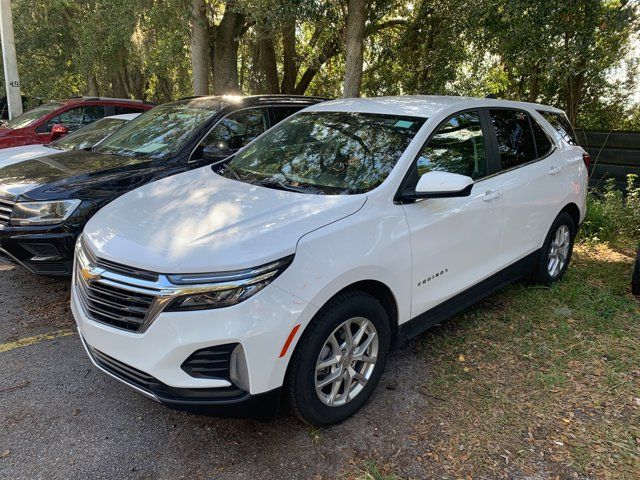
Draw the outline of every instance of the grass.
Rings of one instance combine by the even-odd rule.
[[[425,455],[454,478],[520,478],[537,475],[547,478],[640,478],[640,303],[630,293],[632,258],[626,253],[617,252],[606,244],[590,241],[577,245],[572,263],[563,281],[551,287],[536,287],[516,284],[447,322],[443,327],[431,331],[420,340],[420,351],[428,357],[433,369],[432,376],[424,381],[423,388],[434,400],[416,428],[418,436],[432,449]],[[374,461],[354,473],[353,478],[368,479],[399,478],[387,469],[379,470]]]

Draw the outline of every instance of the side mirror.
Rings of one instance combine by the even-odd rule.
[[[406,191],[401,194],[402,199],[413,200],[428,198],[464,197],[470,195],[474,183],[473,179],[467,176],[446,172],[433,171],[425,173],[421,176],[414,191]]]
[[[216,160],[223,159],[233,154],[233,150],[224,142],[218,142],[204,146],[202,151],[204,160]]]
[[[66,135],[69,133],[67,127],[63,125],[59,124],[54,124],[51,130],[50,137],[50,141],[53,141]]]

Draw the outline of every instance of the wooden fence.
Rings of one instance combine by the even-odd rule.
[[[628,174],[636,174],[640,177],[640,132],[621,131],[589,130],[575,129],[580,145],[588,151],[591,157],[591,172],[590,186],[597,188],[602,188],[607,178],[613,178],[618,188],[625,190]]]

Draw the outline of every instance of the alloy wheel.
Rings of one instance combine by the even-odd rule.
[[[571,237],[569,228],[565,225],[560,225],[556,232],[550,245],[547,270],[552,279],[557,277],[562,271],[566,263],[571,243]]]
[[[363,389],[373,374],[377,359],[379,344],[377,331],[373,323],[364,317],[353,317],[340,324],[326,340],[317,359],[315,373],[315,387],[318,397],[325,405],[337,407],[346,404],[355,398]]]

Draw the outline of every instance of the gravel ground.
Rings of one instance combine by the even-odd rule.
[[[432,459],[422,456],[430,444],[415,434],[415,425],[430,409],[430,403],[438,400],[425,395],[420,387],[429,375],[428,357],[418,342],[409,343],[393,355],[377,392],[359,414],[339,426],[315,431],[285,413],[268,422],[246,419],[221,419],[172,411],[146,399],[91,368],[76,334],[58,335],[75,330],[68,303],[69,291],[66,281],[39,278],[16,267],[0,264],[0,475],[4,479],[124,479],[214,478],[235,479],[347,478],[359,475],[369,462],[392,466],[411,478],[448,477]],[[32,344],[9,349],[18,340],[33,337]],[[433,437],[437,438],[440,420],[432,420]]]

